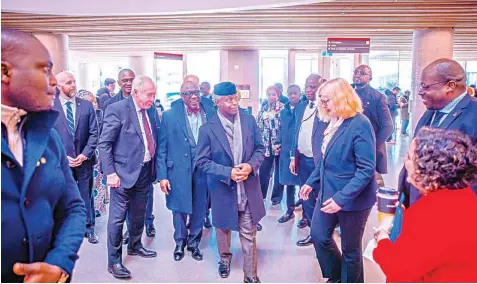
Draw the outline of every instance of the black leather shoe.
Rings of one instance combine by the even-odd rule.
[[[292,212],[288,212],[283,215],[283,216],[279,218],[278,222],[280,223],[284,223],[290,220],[295,218],[295,216],[293,212],[292,210]]]
[[[219,274],[222,278],[228,278],[230,274],[230,262],[228,261],[223,261],[223,260],[219,262],[219,266],[218,270]]]
[[[203,259],[203,254],[199,248],[197,247],[187,247],[187,250],[191,252],[192,254],[192,258],[198,261],[204,260]]]
[[[256,227],[257,225],[257,231],[262,231],[263,228],[262,227],[260,224],[261,223],[257,223]]]
[[[261,283],[261,282],[258,277],[244,277],[244,283]]]
[[[272,199],[272,204],[273,206],[277,205],[281,203],[281,201],[273,201]]]
[[[207,216],[205,219],[204,223],[204,227],[207,229],[213,228],[212,227],[212,225],[209,217]]]
[[[148,225],[144,226],[146,227],[146,235],[149,237],[155,237],[156,232],[155,228],[153,224]]]
[[[325,282],[328,283],[341,283],[341,279],[334,279],[330,278]]]
[[[99,241],[97,235],[93,232],[91,232],[87,234],[88,242],[93,244],[97,244]]]
[[[123,245],[127,245],[129,242],[129,234],[127,230],[123,235]]]
[[[184,246],[182,246],[176,245],[175,249],[173,254],[174,258],[175,261],[179,261],[182,260],[185,254],[184,251]]]
[[[312,239],[310,235],[309,234],[306,238],[301,240],[297,241],[297,246],[309,246],[313,244]]]
[[[300,198],[295,204],[295,206],[294,204],[295,209],[301,206],[302,205],[302,201]]]
[[[143,247],[143,248],[132,250],[128,250],[128,255],[135,256],[135,255],[140,256],[144,258],[153,258],[157,256],[157,253],[154,251],[147,249]]]
[[[306,218],[302,218],[297,224],[297,227],[300,228],[304,228],[308,226],[307,221],[307,219]]]
[[[115,278],[127,278],[131,277],[131,272],[125,267],[124,267],[122,263],[117,263],[119,264],[108,265],[108,272],[112,274]]]

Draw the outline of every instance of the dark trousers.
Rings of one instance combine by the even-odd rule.
[[[295,209],[295,200],[296,186],[294,185],[287,185],[286,188],[286,199],[287,209],[288,213],[293,212]]]
[[[206,211],[206,203],[197,201],[205,197],[198,196],[202,191],[196,189],[202,186],[206,186],[203,180],[205,177],[197,172],[195,172],[193,176],[192,201],[192,214],[189,214],[177,211],[173,211],[174,238],[176,245],[183,246],[187,244],[188,247],[198,247],[202,236],[202,228],[204,224],[204,220]],[[187,227],[187,219],[189,216],[189,230]]]
[[[153,214],[154,194],[154,189],[152,183],[151,183],[149,187],[148,197],[146,206],[145,217],[145,226],[152,225],[155,218],[155,217]]]
[[[362,240],[367,220],[371,209],[360,211],[350,211],[348,212],[342,211],[332,214],[325,213],[320,210],[322,206],[316,205],[311,230],[311,235],[316,253],[322,272],[324,278],[330,278],[336,280],[341,279],[342,283],[364,283],[364,276],[362,252]],[[333,238],[333,232],[339,222],[341,230],[341,239],[342,255]]]
[[[93,194],[93,164],[91,160],[85,160],[80,167],[71,168],[74,178],[77,183],[81,196],[85,204],[86,210],[86,233],[93,233],[95,224],[95,210]]]
[[[207,206],[206,209],[206,217],[209,217],[210,215],[211,206],[211,202],[210,193],[208,189],[207,191],[207,197],[206,202]]]
[[[263,199],[266,199],[272,170],[274,166],[274,173],[273,188],[271,200],[274,202],[281,202],[283,193],[283,186],[279,182],[279,156],[272,156],[265,158],[259,170],[259,176],[261,188]]]
[[[303,186],[306,182],[315,168],[314,162],[313,158],[307,157],[300,153],[299,159],[298,178],[299,176],[300,186]],[[311,228],[312,223],[311,222],[313,215],[315,209],[316,199],[318,195],[317,193],[317,189],[313,189],[309,196],[309,200],[303,200],[302,203],[303,208],[307,221],[308,226]]]
[[[123,225],[127,215],[129,225],[128,229],[129,233],[129,237],[128,250],[138,249],[142,248],[141,237],[143,232],[146,206],[152,180],[151,176],[152,166],[151,162],[147,162],[142,168],[138,179],[135,185],[131,188],[124,188],[122,187],[110,189],[110,208],[107,231],[108,237],[108,264],[116,264],[122,262],[122,237]]]

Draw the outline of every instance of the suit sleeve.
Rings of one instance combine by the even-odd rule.
[[[158,180],[163,180],[168,178],[167,175],[167,165],[166,163],[168,147],[167,143],[168,139],[168,122],[169,118],[168,113],[165,113],[161,121],[159,135],[159,140],[158,142],[159,146],[158,150],[158,154],[156,158],[158,178]]]
[[[376,110],[377,108],[377,115],[380,126],[376,134],[376,144],[379,145],[383,144],[390,137],[394,130],[393,121],[390,112],[386,99],[384,95],[378,92],[376,92],[379,96],[376,103],[377,103]]]
[[[295,109],[295,114],[294,118],[295,120],[295,124],[294,122],[295,127],[292,132],[293,137],[292,142],[291,149],[289,154],[291,158],[295,158],[295,156],[298,146],[298,135],[300,127],[299,126],[299,120],[297,115],[297,109]],[[301,124],[301,121],[300,122]]]
[[[258,176],[258,171],[264,159],[265,152],[265,148],[262,143],[260,132],[260,131],[254,119],[251,119],[252,123],[253,123],[254,143],[254,151],[250,159],[247,163],[250,164],[253,170],[251,174]]]
[[[92,105],[93,104],[88,104],[89,114],[89,136],[87,144],[85,148],[83,149],[82,154],[85,156],[89,159],[93,157],[96,147],[97,149],[98,143],[98,122],[96,118],[96,113]]]
[[[53,215],[54,222],[52,243],[44,261],[49,264],[58,266],[67,272],[72,275],[75,262],[78,258],[77,253],[83,241],[86,224],[86,212],[84,203],[79,193],[78,187],[72,175],[66,156],[65,150],[57,133],[53,131],[53,139],[57,141],[58,151],[60,154],[60,168],[64,175],[66,182],[66,186],[63,191],[58,203],[54,210]]]
[[[103,171],[105,175],[109,175],[115,173],[113,153],[113,146],[120,132],[121,127],[121,123],[119,118],[117,112],[110,107],[106,109],[103,122],[103,128],[100,136],[98,148],[99,148],[99,154],[103,167]]]
[[[339,206],[343,207],[348,203],[357,197],[368,184],[375,173],[376,158],[375,147],[376,142],[373,129],[370,122],[366,121],[365,123],[360,123],[354,130],[350,124],[350,127],[354,132],[352,137],[353,149],[357,168],[353,178],[350,181],[342,190],[337,192],[333,195],[333,199]]]
[[[219,164],[212,160],[211,149],[211,144],[210,139],[207,133],[208,128],[202,126],[199,131],[198,143],[196,150],[196,166],[206,174],[217,177],[221,181],[229,186],[232,184],[231,175],[232,169],[231,167]],[[210,190],[214,190],[211,187]]]

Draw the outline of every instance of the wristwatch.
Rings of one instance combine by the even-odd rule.
[[[61,275],[57,283],[66,283],[66,282],[70,276],[67,272],[62,269],[61,270]]]

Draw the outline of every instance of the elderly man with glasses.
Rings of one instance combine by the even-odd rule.
[[[195,260],[199,261],[204,258],[199,248],[207,205],[206,198],[207,190],[206,177],[197,169],[194,162],[199,132],[199,128],[215,115],[215,109],[212,101],[207,99],[201,100],[199,85],[194,81],[185,81],[181,87],[181,98],[173,102],[170,109],[163,114],[159,136],[159,152],[157,158],[157,171],[161,189],[166,195],[166,205],[173,215],[174,239],[176,244],[173,255],[175,261],[180,261],[184,256],[184,249],[186,245]],[[186,225],[189,217],[189,226]]]

